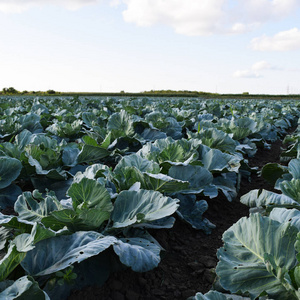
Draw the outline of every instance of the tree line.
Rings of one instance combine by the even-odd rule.
[[[57,92],[51,89],[44,92],[40,91],[29,91],[25,90],[23,91],[19,91],[13,87],[10,87],[6,88],[6,87],[1,90],[3,91],[0,91],[0,94],[5,95],[16,95],[21,94],[19,95],[30,94],[46,94],[50,95],[57,94]]]

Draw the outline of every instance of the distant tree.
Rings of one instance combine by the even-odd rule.
[[[18,91],[14,88],[12,87],[8,87],[10,88],[3,88],[2,91],[3,94],[17,94],[20,92]]]
[[[49,89],[51,90],[47,90],[46,93],[49,94],[55,94],[56,93],[55,90]]]

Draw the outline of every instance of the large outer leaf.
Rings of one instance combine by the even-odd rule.
[[[196,149],[193,149],[191,144],[184,140],[179,140],[173,143],[169,143],[159,154],[158,159],[159,163],[162,163],[167,161],[170,162],[184,162],[189,159],[193,158],[195,161],[197,158],[197,153]],[[158,140],[161,141],[163,140]]]
[[[62,160],[65,166],[68,166],[73,167],[77,165],[77,158],[79,154],[80,150],[76,147],[71,147],[69,146],[64,148],[62,156]]]
[[[34,224],[34,222],[23,220],[21,218],[14,216],[2,215],[4,214],[0,213],[0,225],[5,227],[7,228],[11,228],[19,230],[23,232],[30,232]]]
[[[68,236],[61,236],[41,241],[42,242],[37,243],[34,249],[27,253],[26,257],[22,262],[22,267],[30,274],[36,276],[40,276],[54,273],[67,267],[76,262],[80,262],[92,256],[95,256],[109,247],[117,241],[116,237],[108,236],[104,236],[96,232],[91,231],[87,232],[80,231]]]
[[[276,163],[267,163],[262,169],[261,174],[264,179],[274,186],[278,178],[280,178],[283,174],[287,172],[287,168]]]
[[[41,195],[37,190],[34,190],[33,195],[29,192],[25,192],[20,196],[18,198],[15,204],[14,209],[18,213],[20,218],[29,221],[38,222],[44,217],[48,216],[51,212],[57,210],[62,209],[62,206],[55,196],[48,194],[44,199]]]
[[[216,226],[207,219],[202,217],[204,216],[203,215],[208,208],[208,203],[204,200],[196,201],[196,199],[195,195],[184,195],[178,194],[177,196],[180,201],[180,206],[178,210],[177,209],[177,214],[184,220],[189,223],[192,227],[199,230],[203,230],[206,234],[210,234],[212,231]]]
[[[235,120],[233,117],[232,120],[230,124],[230,128],[233,134],[234,134],[233,138],[236,140],[239,140],[246,137],[252,133],[255,132],[257,123],[253,120],[247,117],[242,117],[244,118],[239,118]]]
[[[73,232],[77,231],[77,229],[80,228],[81,223],[82,225],[82,220],[78,218],[77,214],[76,213],[73,209],[61,209],[63,210],[54,211],[48,216],[44,217],[41,221],[44,226],[53,230],[59,230],[63,228],[65,226],[67,226],[70,231]]]
[[[173,214],[177,209],[179,200],[163,196],[161,193],[153,191],[145,190],[141,190],[137,191],[124,191],[120,193],[115,202],[113,211],[111,217],[114,223],[113,227],[115,228],[126,227],[135,223],[139,223],[153,221]]]
[[[56,180],[48,177],[42,176],[40,177],[32,177],[31,179],[32,185],[33,183],[34,188],[42,192],[46,192],[48,190],[53,191],[55,194],[58,200],[66,199],[66,193],[69,188],[73,182],[73,181],[72,177],[67,180]]]
[[[202,293],[198,293],[192,298],[187,299],[189,300],[250,300],[250,298],[246,297],[239,296],[235,295],[228,294],[224,294],[217,291],[212,290],[210,291],[204,295]]]
[[[68,191],[69,196],[71,196],[72,200],[73,209],[64,209],[52,211],[50,216],[46,216],[42,219],[42,223],[47,227],[49,227],[54,230],[58,230],[66,226],[72,232],[80,230],[95,230],[99,228],[104,221],[109,219],[113,207],[110,196],[105,187],[95,180],[84,177],[78,182],[74,182],[71,186]]]
[[[66,172],[60,168],[52,169],[48,170],[44,170],[42,166],[39,161],[35,159],[31,156],[29,156],[28,161],[28,163],[32,166],[34,166],[37,174],[40,175],[45,175],[50,178],[52,179],[59,180],[66,180],[67,176],[66,177]],[[48,161],[48,158],[47,159]]]
[[[248,218],[244,217],[227,230],[223,235],[224,247],[218,250],[217,254],[220,261],[217,266],[216,270],[219,277],[221,285],[226,289],[234,293],[238,291],[249,292],[252,298],[259,296],[262,292],[266,291],[271,297],[275,295],[281,299],[294,299],[293,295],[287,292],[283,285],[285,281],[284,275],[297,264],[294,245],[298,230],[294,227],[287,223],[282,224],[267,217],[263,217],[259,214],[253,214]]]
[[[0,262],[0,281],[6,278],[19,264],[25,257],[27,252],[35,248],[34,244],[38,242],[55,236],[56,233],[46,228],[35,222],[30,234],[28,233],[23,233],[15,237],[11,242],[7,252]]]
[[[299,263],[300,261],[300,232],[298,232],[297,237],[297,239],[295,245],[295,249],[297,252],[297,258]],[[300,278],[299,277],[297,281],[299,281]],[[299,265],[296,267],[299,268]]]
[[[189,185],[189,182],[185,181],[178,180],[166,175],[162,174],[155,174],[145,173],[143,174],[144,178],[142,185],[142,187],[146,189],[158,191],[162,193],[167,193],[171,194],[188,189]]]
[[[132,155],[125,156],[121,159],[117,165],[114,170],[114,173],[118,173],[122,168],[129,167],[136,167],[139,171],[143,172],[154,173],[158,173],[160,172],[160,168],[158,164],[154,162],[144,158],[136,154],[130,154]]]
[[[241,158],[237,156],[229,155],[231,154],[224,153],[217,149],[210,149],[201,159],[202,163],[203,163],[205,168],[206,168],[210,171],[222,171],[226,169],[230,171],[238,172],[240,165]]]
[[[202,293],[198,293],[191,299],[189,300],[227,300],[227,297],[224,295],[216,291],[209,291],[209,292],[203,295]]]
[[[141,238],[126,238],[128,239],[118,240],[113,246],[114,250],[119,257],[121,262],[127,266],[131,267],[133,271],[140,272],[145,272],[153,269],[159,265],[160,259],[159,252],[160,254],[160,247],[149,241]]]
[[[203,144],[208,146],[211,148],[218,149],[225,152],[234,153],[236,147],[238,143],[229,136],[228,134],[214,128],[205,128],[205,129],[200,131],[200,132],[195,133],[188,131],[188,136],[199,139],[201,140]]]
[[[90,166],[89,166],[85,169],[83,173],[78,171],[74,177],[74,182],[79,182],[82,178],[95,179],[99,177],[108,177],[110,173],[110,170],[108,166],[101,164],[94,164]]]
[[[7,207],[8,206],[13,207],[19,195],[20,196],[22,193],[22,191],[20,187],[12,184],[12,185],[0,190],[0,209],[3,209]]]
[[[279,184],[280,189],[284,195],[285,195],[291,198],[300,203],[300,179],[294,179],[294,178],[290,181],[284,181],[280,183]]]
[[[182,181],[187,181],[190,183],[190,187],[187,189],[183,191],[180,192],[183,193],[201,193],[204,189],[207,186],[211,184],[213,180],[213,176],[212,175],[206,168],[200,166],[196,166],[189,165],[185,166],[172,166],[169,171],[168,175],[173,178],[178,179]]]
[[[144,140],[148,142],[149,141],[154,141],[159,139],[163,139],[167,138],[167,136],[165,132],[161,132],[160,130],[151,128],[145,128],[144,130],[140,135]]]
[[[22,150],[23,150],[26,145],[29,144],[33,135],[31,132],[26,129],[25,129],[15,137],[15,142],[19,149]]]
[[[29,112],[29,113],[25,115],[21,115],[19,118],[19,121],[22,126],[22,129],[27,129],[33,133],[40,132],[44,129],[43,128],[40,123],[40,116],[37,115],[33,113]]]
[[[2,189],[8,187],[19,175],[21,171],[22,167],[22,163],[17,159],[9,157],[0,157],[0,189]]]
[[[184,139],[174,141],[171,137],[167,137],[169,138],[156,140],[154,143],[148,143],[144,145],[142,149],[138,151],[138,155],[153,161],[160,163],[168,162],[172,164],[189,162],[193,160],[196,160],[198,156],[197,149],[201,142],[196,140],[190,140],[188,141]]]
[[[181,139],[174,142],[174,145],[178,147],[180,151],[181,157],[177,157],[179,158],[173,156],[173,159],[169,159],[169,162],[180,162],[185,164],[189,164],[191,161],[195,161],[197,160],[199,155],[198,150],[199,146],[201,145],[201,141],[194,139],[189,140]],[[168,151],[168,147],[167,146],[163,151],[162,154],[164,151]],[[165,153],[168,157],[169,153]]]
[[[274,208],[271,212],[269,216],[272,219],[277,221],[281,223],[289,222],[294,226],[300,231],[300,211],[296,209],[276,208]]]
[[[35,150],[36,150],[40,149],[41,151],[40,146],[43,145],[45,150],[47,148],[54,150],[57,150],[58,145],[57,140],[49,137],[44,134],[33,134],[29,143],[32,144],[40,147],[36,147]],[[28,148],[27,150],[29,150]]]
[[[167,117],[167,115],[163,112],[157,111],[153,111],[145,116],[146,121],[149,122],[150,125],[155,127],[158,128],[163,131],[169,136],[175,139],[180,139],[182,136],[182,123],[180,123],[173,117]]]
[[[0,252],[3,248],[4,249],[6,243],[8,238],[10,235],[10,231],[3,227],[0,227]]]
[[[50,228],[53,230],[58,230],[63,229],[64,226],[67,226],[68,230],[72,232],[83,230],[95,230],[99,228],[103,222],[109,219],[110,213],[106,211],[102,211],[101,209],[93,208],[89,209],[76,209],[76,211],[69,209],[65,209],[57,211],[53,211],[50,216],[43,218],[41,221],[45,226]]]
[[[74,138],[74,137],[78,136],[79,133],[81,129],[82,121],[77,119],[71,123],[68,123],[64,121],[55,123],[46,128],[46,131],[48,131],[55,135],[59,136],[60,137]]]
[[[120,191],[121,190],[128,190],[131,186],[137,182],[143,183],[144,179],[144,176],[142,172],[137,169],[137,168],[132,166],[132,167],[127,166],[123,168],[119,168],[118,172],[114,176],[113,180],[117,185]]]
[[[11,300],[28,300],[26,299],[35,300],[51,300],[48,296],[44,291],[40,289],[38,284],[32,277],[28,276],[23,276],[17,280],[3,291],[0,294],[0,299]]]
[[[168,228],[172,228],[175,222],[175,218],[173,217],[167,217],[147,223],[141,223],[134,225],[132,225],[136,228],[142,227],[143,228],[150,228],[157,229]]]
[[[0,261],[0,281],[6,279],[9,274],[16,268],[25,257],[26,256],[26,252],[21,252],[17,251],[17,246],[13,243],[11,243],[6,254]]]
[[[112,211],[113,208],[109,193],[105,188],[105,187],[95,180],[86,178],[83,178],[80,182],[76,182],[72,184],[68,191],[68,195],[72,198],[74,210],[79,206],[81,208],[97,208],[108,212]]]
[[[0,152],[0,157],[8,157],[12,158],[19,159],[21,158],[21,154],[22,152],[16,145],[9,142],[3,142],[5,143],[1,143]]]
[[[34,237],[35,233],[31,234],[27,233],[23,233],[15,237],[13,241],[13,244],[16,245],[16,250],[19,252],[27,252],[35,248],[33,244],[34,242]],[[35,224],[37,224],[36,222]]]
[[[121,110],[120,112],[115,113],[109,117],[109,119],[107,125],[107,129],[112,132],[114,138],[116,138],[124,136],[130,136],[134,134],[134,128],[133,123],[130,116],[125,110]]]
[[[289,197],[285,196],[286,195],[279,194],[265,190],[259,191],[261,190],[256,189],[249,192],[241,197],[240,202],[252,208],[255,207],[264,207],[271,210],[272,208],[277,207],[281,207],[296,208],[300,209],[300,204],[295,201]]]
[[[225,176],[228,174],[236,174],[234,173],[226,173],[221,175],[223,175],[224,176],[219,176],[214,178],[213,183],[216,187],[222,191],[228,200],[229,201],[231,201],[236,198],[237,194],[236,188],[235,186],[236,182],[233,181],[230,177],[231,176]]]
[[[89,209],[77,210],[78,216],[82,223],[79,228],[82,230],[90,230],[97,229],[101,226],[104,221],[108,220],[110,216],[110,212],[106,211],[105,211],[101,208],[93,208]]]
[[[82,118],[84,122],[88,127],[93,128],[93,126],[97,125],[98,123],[98,118],[94,113],[90,112],[83,112],[82,114]]]
[[[48,228],[45,228],[42,224],[38,223],[35,223],[33,227],[31,233],[32,238],[33,236],[33,242],[34,244],[45,239],[47,239],[55,236],[58,234],[62,234],[65,232],[67,232],[67,229],[65,229],[59,232],[56,232]],[[29,243],[32,239],[28,238]]]
[[[110,152],[108,151],[104,148],[96,146],[93,146],[85,144],[82,149],[78,155],[77,159],[77,163],[80,164],[84,162],[90,162],[99,160],[110,155]]]
[[[288,169],[291,174],[292,174],[293,178],[298,179],[300,179],[300,159],[294,159],[290,161],[288,165]]]
[[[168,118],[164,118],[163,121],[165,124],[164,128],[160,129],[163,131],[168,135],[166,136],[170,136],[174,139],[177,140],[181,138],[182,136],[182,126],[181,128],[182,123],[180,124],[175,118],[171,117],[166,117]]]

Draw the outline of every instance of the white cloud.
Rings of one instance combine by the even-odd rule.
[[[201,35],[216,34],[241,33],[255,29],[258,26],[269,21],[276,21],[288,16],[296,11],[300,6],[300,0],[204,0],[184,0],[121,0],[128,6],[123,12],[124,21],[137,24],[139,26],[151,26],[157,24],[164,24],[172,27],[178,33],[189,35]]]
[[[297,11],[300,7],[300,0],[82,0],[0,0],[0,12],[11,12],[9,13],[21,12],[34,6],[53,5],[58,5],[73,10],[78,9],[84,6],[99,3],[106,3],[112,6],[124,5],[123,17],[126,22],[134,23],[138,26],[152,26],[158,24],[162,24],[172,27],[177,33],[192,36],[199,36],[213,34],[240,34],[254,29],[264,23],[271,21],[276,21],[289,16]]]
[[[263,77],[260,74],[252,70],[236,70],[238,71],[234,72],[233,77],[238,78],[258,78]]]
[[[270,70],[283,70],[283,69],[277,66],[273,66],[269,63],[266,61],[261,61],[254,63],[251,67],[251,68],[243,70],[236,70],[238,71],[234,72],[233,77],[238,78],[259,78],[263,77],[261,73],[261,71]]]
[[[258,71],[265,70],[275,70],[279,71],[284,70],[282,67],[278,66],[271,65],[271,64],[265,61],[261,61],[254,63],[251,68],[253,69],[252,70]]]
[[[263,70],[271,69],[272,68],[270,64],[268,62],[264,61],[260,61],[252,65],[252,70],[258,71]]]
[[[233,24],[229,30],[229,33],[240,34],[251,31],[258,27],[259,25],[258,21],[253,23],[246,24],[244,23],[237,23]]]
[[[94,4],[95,4],[99,1],[97,0],[0,0],[0,12],[9,13],[20,13],[30,8],[35,6],[54,5],[59,5],[71,10],[75,10],[87,5]]]
[[[241,17],[243,19],[252,22],[256,22],[263,23],[270,20],[277,20],[288,16],[296,10],[300,5],[299,0],[244,0],[246,1],[241,0],[237,0],[236,11],[242,14]]]
[[[223,17],[222,6],[225,0],[203,0],[199,1],[191,0],[142,0],[123,0],[127,4],[127,8],[123,13],[124,21],[135,23],[139,26],[150,26],[159,23],[168,25],[174,28],[177,33],[189,35],[205,35],[216,31],[218,24],[218,20]]]
[[[289,30],[280,32],[275,35],[271,37],[265,35],[261,37],[255,38],[251,41],[251,46],[253,50],[264,51],[285,51],[296,50],[300,49],[300,31],[298,28],[294,28]]]
[[[121,0],[110,0],[110,6],[115,7],[116,7],[121,4]]]
[[[287,71],[292,72],[300,72],[300,68],[291,68],[287,69]]]

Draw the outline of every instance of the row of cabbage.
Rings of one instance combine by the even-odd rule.
[[[287,166],[275,163],[268,163],[262,168],[261,175],[274,186],[278,193],[265,190],[253,190],[241,197],[241,202],[250,207],[250,217],[241,219],[223,234],[224,245],[217,253],[219,260],[216,270],[218,281],[215,285],[214,289],[205,295],[198,293],[193,299],[211,300],[216,299],[222,300],[231,299],[300,299],[300,149],[299,145],[300,139],[300,118],[297,129],[291,134],[287,135],[283,141],[287,148],[281,155],[281,160],[285,162],[289,161]],[[236,295],[227,294],[231,292]]]
[[[298,102],[235,101],[190,99],[154,99],[68,98],[26,98],[0,98],[0,206],[4,211],[8,207],[14,207],[14,213],[10,215],[0,213],[0,281],[0,296],[10,299],[25,299],[29,295],[36,295],[37,299],[65,299],[72,288],[95,284],[101,285],[115,269],[126,266],[139,273],[155,268],[160,263],[160,253],[163,249],[149,233],[148,228],[171,228],[175,222],[174,213],[197,229],[210,233],[216,226],[202,216],[208,206],[206,200],[200,200],[202,196],[214,198],[223,193],[229,201],[236,197],[241,177],[248,178],[255,169],[249,168],[245,156],[254,156],[258,147],[270,148],[270,144],[286,134],[286,130],[296,123],[300,114]]]

